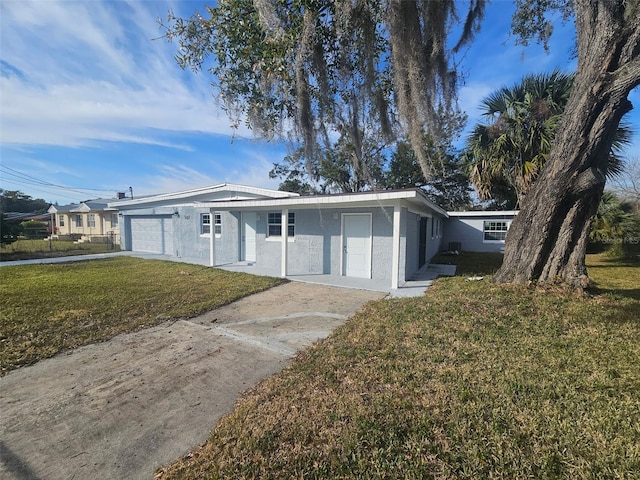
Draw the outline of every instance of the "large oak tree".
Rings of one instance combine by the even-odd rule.
[[[329,147],[336,136],[348,136],[358,156],[363,135],[388,138],[401,134],[410,141],[426,177],[430,177],[437,159],[431,157],[423,142],[425,134],[437,139],[442,129],[442,119],[454,112],[457,75],[451,55],[473,38],[484,12],[485,0],[470,0],[462,17],[454,0],[424,1],[386,0],[222,0],[204,16],[197,13],[188,20],[170,16],[166,36],[179,42],[178,62],[184,67],[199,69],[207,57],[213,56],[212,71],[221,102],[235,121],[246,120],[256,134],[268,138],[279,136],[299,141],[308,160],[316,158],[319,143]],[[587,281],[584,259],[589,225],[602,195],[609,150],[620,119],[631,107],[627,94],[640,83],[640,0],[518,0],[512,31],[524,42],[533,39],[546,41],[551,30],[546,16],[556,9],[576,23],[578,67],[571,96],[546,166],[524,204],[507,237],[504,264],[494,277],[497,282],[517,282],[561,280],[580,287]],[[459,32],[456,39],[449,38],[452,31]]]
[[[504,263],[494,277],[495,282],[562,281],[576,287],[585,287],[588,283],[585,259],[590,223],[598,208],[604,189],[610,149],[621,119],[633,107],[627,97],[631,90],[640,84],[640,2],[636,0],[576,0],[573,4],[577,36],[577,51],[578,65],[569,99],[545,167],[529,192],[519,215],[512,224],[506,240]],[[546,22],[539,6],[547,2],[520,0],[521,26],[531,32]]]

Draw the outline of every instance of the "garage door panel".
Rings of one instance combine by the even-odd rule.
[[[131,230],[132,250],[139,252],[173,255],[173,221],[171,216],[141,216],[141,217],[131,217]]]

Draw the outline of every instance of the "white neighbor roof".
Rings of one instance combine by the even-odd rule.
[[[115,208],[109,206],[110,199],[95,199],[81,202],[77,204],[72,204],[61,206],[52,204],[47,211],[49,213],[82,213],[94,211],[115,211]]]

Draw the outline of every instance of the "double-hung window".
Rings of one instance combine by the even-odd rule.
[[[94,228],[96,227],[95,214],[88,214],[88,227],[90,228]]]
[[[486,220],[483,227],[484,241],[487,242],[504,242],[509,226],[507,221]]]
[[[221,214],[219,213],[214,213],[214,232],[217,237],[221,236],[222,231],[222,227]]]
[[[202,213],[200,216],[200,235],[211,235],[211,213]],[[216,237],[220,237],[222,232],[221,213],[213,213],[214,223],[214,233]]]
[[[200,216],[201,221],[200,224],[200,234],[203,235],[209,235],[211,232],[211,215],[208,213],[202,213]]]
[[[111,226],[112,228],[116,228],[118,225],[118,214],[116,213],[111,213],[110,220]]]
[[[270,237],[282,236],[282,216],[280,212],[269,212],[268,215],[268,227],[267,236]],[[295,213],[289,211],[288,216],[288,236],[292,238],[295,234]]]
[[[76,227],[81,228],[83,227],[83,221],[82,214],[77,214],[76,217]]]
[[[65,220],[64,215],[60,215],[59,218],[59,225],[60,227],[64,227],[65,225]]]

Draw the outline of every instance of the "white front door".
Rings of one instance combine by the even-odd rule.
[[[343,274],[347,276],[365,278],[371,278],[371,248],[372,244],[371,239],[371,214],[343,214]]]
[[[256,261],[256,213],[252,212],[248,212],[246,213],[242,213],[242,260],[252,262]]]

